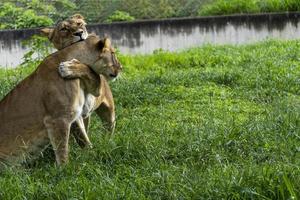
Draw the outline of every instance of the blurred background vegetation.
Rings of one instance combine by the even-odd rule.
[[[216,15],[269,12],[300,11],[300,5],[299,0],[83,0],[85,1],[77,0],[1,0],[0,5],[0,29],[13,29],[39,27],[52,25],[59,20],[66,18],[72,14],[76,13],[80,13],[84,15],[88,23],[99,23],[103,22],[110,23],[116,21],[131,21],[141,19],[154,19],[178,17],[188,17],[197,16]]]

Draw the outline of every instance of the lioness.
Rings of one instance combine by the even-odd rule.
[[[41,151],[50,142],[54,149],[56,160],[58,165],[68,162],[68,145],[70,126],[78,117],[86,114],[83,108],[86,101],[84,92],[79,79],[74,79],[66,80],[61,78],[58,72],[58,65],[62,62],[75,58],[89,66],[98,74],[103,71],[108,71],[112,68],[116,70],[120,70],[120,65],[115,56],[111,50],[110,41],[107,39],[100,40],[97,36],[91,35],[86,40],[76,43],[50,55],[40,64],[34,72],[22,81],[8,94],[0,102],[0,160],[13,164],[22,161],[29,155],[33,155]]]
[[[106,80],[107,79],[109,80],[113,79],[118,75],[118,71],[105,71],[101,72],[106,78],[100,77],[101,83],[99,86],[99,81],[95,80],[94,72],[87,66],[74,59],[72,60],[61,63],[59,70],[61,76],[68,79],[73,78],[80,78],[86,88],[86,96],[88,108],[84,108],[90,111],[84,117],[83,121],[79,118],[76,122],[78,127],[75,127],[72,131],[78,144],[82,147],[84,147],[91,144],[86,133],[88,129],[90,117],[90,113],[95,110],[97,114],[101,119],[105,128],[111,132],[114,132],[115,122],[115,111],[113,97],[110,89]],[[88,33],[86,28],[84,18],[79,14],[71,16],[70,18],[59,23],[53,28],[47,28],[41,29],[42,35],[47,36],[49,40],[58,50],[70,45],[78,41],[86,39]],[[115,52],[112,48],[111,52]]]

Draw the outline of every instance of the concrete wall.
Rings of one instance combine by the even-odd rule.
[[[118,47],[122,53],[151,53],[156,49],[160,48],[173,51],[202,45],[207,43],[220,44],[242,44],[260,41],[268,38],[291,39],[296,39],[300,38],[300,12],[295,13],[280,13],[268,14],[223,16],[173,19],[140,21],[108,24],[96,24],[88,26],[89,32],[94,32],[101,36],[107,35],[112,38],[114,46]],[[38,29],[23,29],[25,30],[7,31],[0,31],[0,66],[15,66],[19,64],[23,55],[28,50],[22,46],[20,42],[39,32]]]

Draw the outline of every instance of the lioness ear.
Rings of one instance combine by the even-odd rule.
[[[103,38],[105,39],[101,39],[98,43],[98,47],[104,51],[106,49],[110,49],[111,47],[111,41],[107,38]]]
[[[111,41],[107,38],[104,38],[104,48],[106,48],[110,49],[111,45]]]
[[[103,50],[105,43],[106,42],[102,39],[98,42],[98,46],[100,50]]]
[[[44,28],[40,30],[41,35],[46,37],[50,38],[54,30],[55,29],[48,28]]]

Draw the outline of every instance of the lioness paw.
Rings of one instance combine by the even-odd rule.
[[[73,60],[62,62],[61,62],[58,69],[60,76],[62,76],[64,78],[71,78],[74,73],[74,69],[72,69],[76,66],[75,65],[79,63],[79,61],[75,59],[71,59]]]
[[[92,143],[89,143],[87,146],[88,149],[93,149],[93,147]]]

